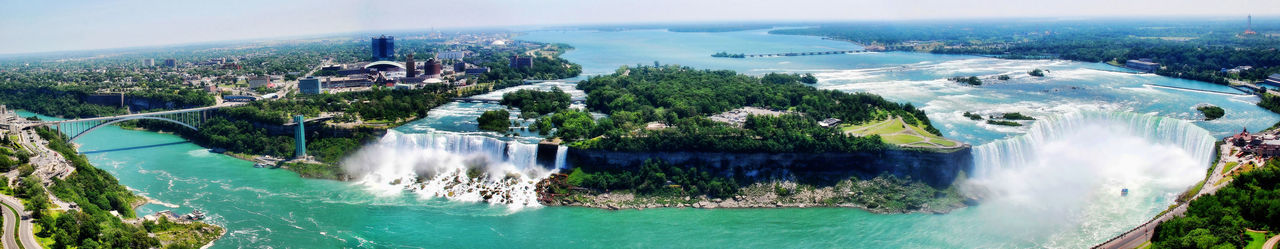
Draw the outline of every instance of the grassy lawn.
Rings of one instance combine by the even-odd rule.
[[[930,139],[930,142],[941,145],[950,147],[951,146],[955,146],[959,144],[954,141],[953,141],[945,139]]]
[[[1244,232],[1250,239],[1249,243],[1243,248],[1248,249],[1260,249],[1264,245],[1266,241],[1269,237],[1265,233],[1261,233],[1249,231]]]
[[[1203,187],[1205,183],[1205,180],[1201,180],[1195,185],[1191,188],[1179,196],[1177,200],[1178,202],[1182,202],[1190,200],[1190,198],[1200,191]]]
[[[881,138],[884,142],[901,145],[904,144],[909,144],[918,142],[922,142],[926,141],[921,137],[917,136],[902,134],[898,134],[896,135],[882,135]]]
[[[960,143],[929,133],[919,126],[906,124],[902,119],[894,118],[889,120],[873,121],[857,125],[845,125],[841,127],[841,130],[849,134],[860,136],[880,135],[883,142],[898,145],[907,145],[915,143],[914,146],[929,146],[921,142],[926,142],[948,147],[960,145]]]

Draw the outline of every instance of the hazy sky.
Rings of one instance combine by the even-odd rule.
[[[1208,16],[1280,15],[1280,0],[1066,0],[1044,1],[998,0],[961,1],[945,0],[889,0],[885,1],[795,0],[760,1],[672,0],[615,1],[607,0],[473,0],[421,1],[382,0],[372,1],[336,0],[227,0],[205,1],[168,0],[60,0],[54,1],[0,0],[0,54],[126,47],[362,31],[402,29],[648,22],[778,20],[895,20],[1017,17],[1110,17],[1192,15]]]

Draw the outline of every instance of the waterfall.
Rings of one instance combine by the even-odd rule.
[[[557,147],[557,150],[555,158],[555,169],[565,169],[566,165],[565,166],[565,161],[567,153],[567,147],[562,145]]]
[[[1187,121],[1151,115],[1127,113],[1081,112],[1036,121],[1025,134],[978,146],[973,149],[974,168],[970,177],[959,187],[967,194],[982,200],[983,212],[1005,231],[1022,231],[1031,230],[1054,231],[1045,247],[1083,247],[1105,240],[1147,220],[1173,203],[1177,196],[1204,178],[1212,160],[1215,140],[1209,132]],[[1126,189],[1129,194],[1123,197],[1120,192]]]
[[[1171,145],[1192,155],[1195,161],[1206,166],[1212,161],[1214,140],[1209,132],[1188,122],[1177,119],[1130,113],[1080,112],[1035,122],[1026,134],[978,146],[973,149],[975,166],[974,173],[975,178],[989,177],[995,172],[1033,164],[1037,160],[1042,160],[1037,147],[1052,141],[1061,139],[1089,125],[1107,124],[1109,129],[1120,129],[1114,132],[1134,135],[1145,139],[1152,143]],[[1076,146],[1106,146],[1098,144],[1079,144]],[[1099,138],[1100,143],[1106,138]],[[1115,135],[1108,133],[1099,135]]]
[[[536,190],[536,183],[563,165],[563,146],[558,149],[554,165],[538,165],[538,145],[498,139],[481,135],[434,132],[422,134],[407,134],[392,130],[376,142],[362,149],[343,161],[344,168],[358,183],[378,192],[393,195],[407,190],[425,198],[445,198],[449,200],[506,204],[513,208],[538,205]]]

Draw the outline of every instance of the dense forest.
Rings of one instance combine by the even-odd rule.
[[[41,228],[36,236],[53,239],[53,248],[150,248],[162,246],[162,242],[149,234],[175,230],[192,230],[198,237],[171,244],[168,248],[196,248],[212,240],[216,234],[199,235],[200,231],[213,231],[220,235],[222,228],[208,229],[206,224],[168,224],[162,227],[129,225],[111,213],[115,212],[126,219],[135,216],[131,205],[140,199],[118,182],[110,173],[92,166],[83,155],[78,154],[62,134],[46,128],[37,128],[38,134],[49,142],[48,146],[59,153],[75,167],[75,171],[64,180],[53,178],[53,183],[47,190],[36,176],[31,174],[31,169],[21,170],[24,176],[14,190],[19,197],[26,199],[26,210],[32,210],[31,216]],[[57,213],[50,211],[51,204],[46,191],[65,201],[75,203],[80,209]]]
[[[506,133],[511,125],[510,120],[510,113],[504,109],[500,109],[496,110],[491,110],[483,112],[477,119],[478,123],[478,128],[481,130],[493,131],[501,133]]]
[[[1244,248],[1248,241],[1245,236],[1245,229],[1272,231],[1280,229],[1280,160],[1272,159],[1263,166],[1236,176],[1230,185],[1220,189],[1214,194],[1202,196],[1191,202],[1184,216],[1171,219],[1159,224],[1152,239],[1153,248]]]
[[[578,87],[588,93],[587,104],[589,109],[610,115],[595,121],[585,112],[566,110],[542,118],[532,127],[543,133],[554,128],[556,136],[571,141],[584,140],[574,145],[584,148],[633,151],[637,150],[656,151],[821,152],[880,150],[886,148],[877,137],[856,137],[847,135],[835,128],[818,126],[817,120],[835,118],[854,123],[885,119],[891,115],[904,117],[908,122],[921,125],[935,134],[939,133],[929,122],[923,112],[910,104],[893,103],[873,94],[819,90],[803,83],[811,76],[787,74],[768,74],[757,78],[726,70],[697,70],[685,67],[652,67],[623,68],[613,75],[594,77],[580,83]],[[711,121],[708,116],[747,106],[789,111],[785,116],[748,116],[740,126]],[[650,123],[662,124],[670,128],[648,129]]]
[[[504,94],[500,104],[512,107],[519,108],[521,112],[521,117],[528,118],[535,118],[543,115],[553,113],[568,108],[572,102],[571,96],[558,88],[548,91],[543,91],[523,89]]]

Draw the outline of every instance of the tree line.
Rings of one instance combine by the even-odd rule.
[[[908,122],[919,125],[936,134],[940,133],[930,124],[924,112],[909,104],[893,103],[873,94],[820,90],[804,83],[817,80],[811,76],[788,74],[769,74],[759,77],[742,75],[726,70],[696,70],[685,67],[622,67],[617,74],[589,78],[577,86],[588,93],[586,107],[610,116],[596,120],[588,112],[565,110],[539,119],[531,128],[570,141],[582,141],[572,145],[584,148],[633,151],[722,151],[747,152],[841,152],[876,151],[886,147],[876,136],[858,137],[845,134],[836,128],[817,126],[817,120],[835,118],[854,123],[885,119],[891,116],[901,116]],[[712,121],[709,116],[746,106],[792,111],[789,115],[773,116],[750,115],[738,126]],[[661,124],[669,128],[650,129],[650,124]]]

